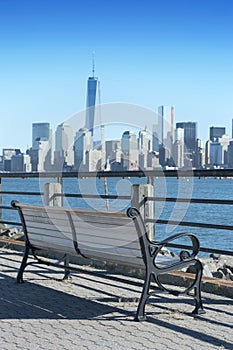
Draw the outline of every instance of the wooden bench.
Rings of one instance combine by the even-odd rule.
[[[23,274],[26,266],[37,263],[51,265],[44,259],[36,256],[36,250],[54,251],[63,254],[67,257],[74,254],[87,258],[108,261],[118,264],[131,266],[135,268],[145,268],[145,275],[144,284],[137,310],[135,320],[140,321],[145,319],[145,306],[148,298],[159,290],[164,291],[176,296],[180,294],[191,295],[195,301],[194,315],[204,313],[201,296],[202,263],[196,258],[199,248],[199,241],[193,234],[185,233],[174,235],[161,242],[153,242],[148,239],[144,222],[138,210],[134,208],[129,208],[126,213],[120,212],[100,212],[88,210],[65,208],[35,206],[22,204],[16,201],[12,201],[12,206],[18,209],[25,235],[25,250],[21,265],[18,272],[17,279],[18,284],[23,282]],[[182,269],[186,269],[191,266],[195,268],[195,277],[182,292],[164,286],[160,280],[160,276]],[[192,244],[192,252],[182,251],[179,257],[174,257],[161,254],[161,250],[170,242],[184,236],[188,236]],[[64,260],[65,278],[70,274],[70,267],[68,261]],[[28,262],[28,257],[30,250],[36,260]],[[156,282],[157,287],[151,286],[151,282]]]

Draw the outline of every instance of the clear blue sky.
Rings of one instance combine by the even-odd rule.
[[[204,140],[208,137],[209,126],[226,126],[230,135],[233,113],[233,0],[120,0],[116,1],[90,0],[0,0],[0,113],[1,117],[0,136],[0,150],[5,147],[17,147],[25,151],[26,147],[31,145],[31,123],[49,121],[54,130],[57,125],[85,107],[86,81],[91,72],[92,52],[95,51],[96,63],[96,74],[101,81],[102,91],[102,103],[116,102],[127,102],[136,104],[156,110],[160,104],[175,105],[175,121],[198,121],[198,136]]]

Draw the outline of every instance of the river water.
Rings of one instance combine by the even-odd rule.
[[[155,197],[173,197],[207,199],[228,199],[233,200],[233,179],[203,178],[154,178]],[[155,202],[155,218],[160,219],[197,222],[227,225],[233,225],[233,205],[227,205],[200,204],[186,203],[175,203]],[[198,237],[202,247],[233,251],[233,231],[218,230],[198,228],[187,228],[178,226],[164,225],[156,225],[155,230],[156,240],[163,239],[169,235],[179,232],[194,232]],[[63,182],[64,193],[99,194],[105,194],[106,189],[103,179],[89,178],[84,179],[66,178]],[[105,210],[108,203],[110,210],[125,210],[130,204],[130,200],[110,200],[106,203],[106,199],[99,199],[69,198],[64,200],[64,205],[72,207],[91,208],[97,210]],[[43,192],[45,183],[53,181],[55,179],[36,179],[32,178],[18,179],[10,179],[2,178],[2,191],[20,191],[31,192],[29,191]],[[107,189],[109,194],[126,195],[130,196],[132,184],[139,183],[146,183],[146,178],[107,178]],[[14,195],[3,195],[2,201],[3,205],[9,206],[12,199],[16,199],[23,203],[42,204],[44,199],[40,196],[18,195]],[[15,211],[3,210],[3,220],[20,221]]]

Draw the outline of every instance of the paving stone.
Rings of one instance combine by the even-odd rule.
[[[50,268],[29,266],[25,273],[25,283],[20,285],[16,284],[16,276],[23,254],[4,248],[0,248],[0,337],[1,349],[8,350],[29,349],[37,350],[84,349],[96,350],[101,349],[141,349],[176,350],[233,349],[233,338],[232,334],[233,318],[233,300],[225,297],[212,294],[203,293],[203,300],[206,314],[200,317],[193,317],[190,312],[193,308],[192,300],[186,297],[175,298],[164,295],[160,298],[153,298],[146,308],[148,321],[139,323],[133,321],[138,299],[141,289],[130,282],[140,282],[137,278],[121,276],[125,282],[118,282],[104,275],[96,276],[96,270],[89,266],[82,266],[80,272],[73,275],[72,280],[66,284],[62,279],[63,275],[61,270]]]

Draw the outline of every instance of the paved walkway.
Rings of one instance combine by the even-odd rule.
[[[16,284],[15,277],[23,253],[0,248],[0,339],[1,349],[47,349],[66,350],[79,349],[156,349],[160,350],[233,349],[233,299],[203,293],[204,305],[207,313],[200,317],[194,317],[189,313],[193,308],[192,299],[180,297],[173,299],[164,295],[160,301],[155,304],[156,299],[151,299],[151,304],[146,306],[148,321],[139,323],[133,321],[137,303],[135,302],[139,296],[139,280],[127,277],[111,275],[109,279],[93,274],[93,268],[82,266],[80,272],[74,275],[71,282],[65,282],[61,280],[62,276],[61,270],[38,267],[28,267],[25,274],[25,284]]]

